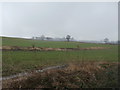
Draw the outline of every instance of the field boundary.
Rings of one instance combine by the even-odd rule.
[[[0,46],[0,50],[6,51],[10,51],[8,50],[13,51],[70,51],[75,50],[73,51],[78,50],[98,50],[107,49],[110,47],[96,47],[82,48],[52,48],[38,47],[25,47],[11,46],[2,46],[1,48]]]

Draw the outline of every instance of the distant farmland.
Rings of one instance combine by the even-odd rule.
[[[45,41],[35,40],[27,39],[15,38],[3,37],[2,40],[2,45],[5,46],[16,46],[27,47],[31,47],[33,44],[37,47],[43,47],[58,48],[77,48],[79,45],[80,48],[91,47],[115,47],[118,45],[113,46],[113,45],[97,44],[89,43],[85,44],[87,43],[73,42],[59,41]]]

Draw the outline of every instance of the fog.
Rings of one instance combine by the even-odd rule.
[[[102,40],[107,37],[111,40],[118,40],[118,3],[112,2],[76,2],[78,3],[68,2],[41,2],[37,3],[35,2],[13,3],[14,2],[8,3],[0,3],[0,27],[1,31],[0,35],[5,36],[24,37],[40,36],[43,35],[50,37],[64,37],[68,34],[78,40]]]

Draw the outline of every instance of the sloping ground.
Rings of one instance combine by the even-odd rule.
[[[79,63],[69,64],[70,65],[66,68],[61,70],[49,70],[45,72],[41,73],[33,73],[31,76],[14,79],[3,81],[3,88],[53,88],[57,89],[74,88],[93,88],[110,87],[118,87],[118,63],[99,62],[80,62],[82,63],[77,64]]]
[[[39,51],[63,51],[76,50],[98,50],[103,49],[107,49],[110,47],[96,47],[82,48],[50,48],[36,47],[25,47],[11,46],[2,46],[4,47],[0,47],[0,49],[5,50],[18,50],[31,51],[36,51],[34,50]]]

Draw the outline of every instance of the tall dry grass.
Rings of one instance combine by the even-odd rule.
[[[118,63],[106,62],[85,62],[77,63],[73,62],[75,63],[69,63],[67,68],[61,69],[48,70],[48,71],[41,73],[34,73],[30,76],[26,77],[23,77],[15,79],[3,81],[3,88],[53,88],[57,89],[74,88],[93,88],[114,87],[118,87],[118,76],[117,78],[118,72]]]

